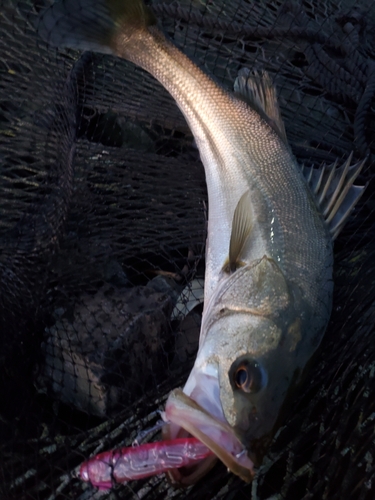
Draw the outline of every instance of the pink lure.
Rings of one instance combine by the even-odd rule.
[[[205,445],[195,438],[181,438],[165,441],[149,443],[135,447],[129,447],[101,453],[83,463],[80,468],[80,476],[82,480],[89,482],[100,489],[109,489],[116,483],[123,483],[130,480],[135,480],[162,473],[168,470],[188,466],[213,454]]]

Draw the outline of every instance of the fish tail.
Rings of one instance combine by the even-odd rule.
[[[146,30],[148,26],[155,24],[156,20],[150,9],[144,4],[143,0],[59,0],[40,14],[38,21],[37,28],[38,35],[51,45],[58,47],[67,47],[82,50],[90,50],[103,53],[117,54],[116,48],[119,34],[121,37],[121,42],[123,47],[141,32]]]

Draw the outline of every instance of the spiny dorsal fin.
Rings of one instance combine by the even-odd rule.
[[[259,113],[274,129],[285,143],[288,144],[288,142],[283,121],[281,115],[278,103],[275,86],[273,85],[269,74],[265,71],[259,72],[256,70],[251,71],[247,68],[242,68],[239,72],[234,84],[234,91],[247,101],[253,109]]]
[[[235,271],[241,264],[240,258],[246,242],[251,232],[253,225],[252,208],[250,196],[250,190],[247,190],[241,197],[237,205],[233,216],[231,236],[230,241],[228,262],[225,268],[226,271],[231,272]]]
[[[318,168],[302,166],[302,171],[306,178],[309,186],[315,197],[317,205],[328,225],[333,240],[336,238],[343,227],[351,212],[365,190],[366,186],[357,186],[353,184],[361,171],[365,163],[366,159],[350,166],[353,154],[352,152],[345,163],[339,167],[337,161],[333,164],[328,166],[324,165]]]

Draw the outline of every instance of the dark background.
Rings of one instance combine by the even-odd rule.
[[[176,45],[230,89],[240,67],[267,69],[275,82],[290,144],[300,163],[317,165],[345,159],[353,151],[355,160],[370,157],[357,183],[370,185],[335,245],[335,290],[333,314],[327,332],[300,393],[295,398],[253,485],[246,485],[217,465],[205,479],[188,490],[174,490],[162,476],[119,486],[104,495],[76,478],[78,464],[97,452],[130,444],[140,432],[156,423],[170,389],[183,384],[194,360],[200,316],[199,307],[183,320],[170,320],[175,299],[189,281],[204,277],[205,207],[206,194],[203,168],[188,127],[171,97],[153,78],[131,64],[115,58],[50,48],[36,36],[35,25],[40,9],[50,2],[0,0],[0,497],[6,499],[176,498],[259,499],[374,499],[375,345],[374,341],[375,291],[374,239],[375,203],[373,191],[375,60],[375,3],[366,1],[286,1],[194,0],[151,3],[161,24]]]

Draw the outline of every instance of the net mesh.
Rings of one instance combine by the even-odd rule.
[[[300,163],[317,164],[347,157],[353,149],[357,158],[370,157],[358,183],[370,182],[365,194],[335,245],[335,293],[333,314],[327,333],[310,371],[252,485],[246,485],[218,465],[198,484],[186,490],[174,489],[162,476],[118,486],[103,494],[76,477],[80,463],[99,451],[130,445],[142,431],[157,423],[170,390],[183,384],[195,359],[202,306],[188,312],[179,296],[189,282],[199,288],[203,278],[206,213],[206,191],[203,168],[189,128],[171,97],[157,81],[134,65],[113,57],[49,48],[35,33],[38,12],[52,2],[0,0],[0,414],[0,497],[10,499],[220,498],[285,499],[338,498],[373,499],[374,493],[375,354],[373,345],[375,292],[374,241],[375,204],[372,185],[375,126],[374,114],[375,72],[375,4],[366,1],[184,0],[177,2],[150,2],[164,30],[185,53],[229,89],[242,66],[267,70],[275,82],[290,144]]]

